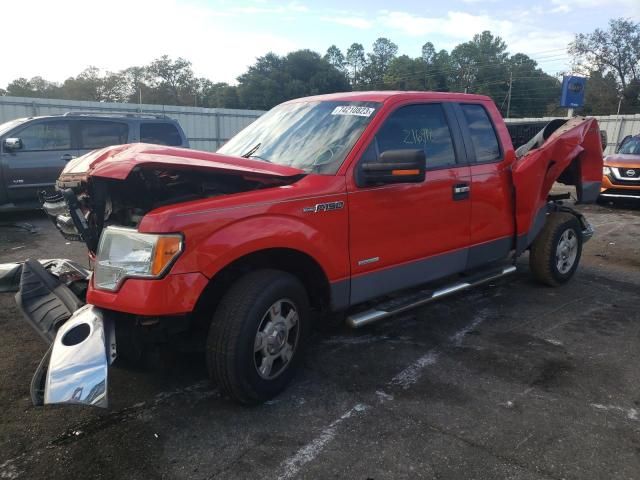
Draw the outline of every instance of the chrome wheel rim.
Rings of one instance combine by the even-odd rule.
[[[297,346],[299,335],[299,318],[298,311],[294,303],[288,299],[280,299],[272,304],[262,318],[257,330],[254,341],[254,365],[259,376],[264,379],[270,380],[275,378],[285,371],[294,355]]]
[[[572,229],[567,229],[562,234],[557,245],[556,252],[556,263],[558,271],[562,274],[568,273],[572,268],[576,260],[578,251],[578,240],[576,232]]]

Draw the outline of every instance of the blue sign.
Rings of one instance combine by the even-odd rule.
[[[571,108],[580,107],[584,105],[584,98],[586,82],[586,78],[574,76],[563,76],[562,91],[560,106],[562,107]]]

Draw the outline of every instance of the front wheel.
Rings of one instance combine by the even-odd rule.
[[[555,212],[550,214],[543,228],[531,246],[530,255],[530,268],[535,278],[542,283],[552,286],[558,286],[568,281],[576,271],[581,257],[582,247],[582,231],[580,222],[574,215],[564,212]]]
[[[224,392],[237,401],[244,404],[255,404],[269,400],[286,388],[293,376],[301,358],[310,324],[308,298],[304,288],[297,278],[285,272],[265,269],[250,273],[239,279],[222,298],[214,315],[207,341],[207,363],[209,374]]]

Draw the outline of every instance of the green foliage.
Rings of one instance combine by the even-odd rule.
[[[238,78],[238,93],[240,104],[256,109],[268,109],[284,101],[298,97],[349,90],[350,86],[344,73],[337,69],[315,52],[308,50],[298,50],[290,53],[284,57],[271,53],[259,58],[255,65],[251,66],[247,72]]]
[[[366,64],[365,50],[362,44],[358,43],[353,43],[347,51],[345,60],[348,68],[349,79],[353,88],[356,89],[363,84],[361,79],[362,75],[362,71]]]
[[[362,71],[362,75],[363,81],[367,83],[370,88],[374,89],[385,89],[384,77],[397,54],[398,48],[396,44],[384,37],[380,37],[373,43],[372,52],[367,54],[367,61]]]
[[[629,19],[620,18],[610,20],[608,30],[597,29],[591,34],[577,34],[574,40],[569,46],[569,51],[574,57],[576,68],[588,74],[593,71],[600,71],[604,73],[613,72],[617,77],[621,91],[625,89],[630,82],[640,80],[640,24]]]
[[[335,45],[331,45],[328,49],[324,57],[323,57],[327,62],[340,71],[344,71],[345,66],[346,64],[346,60],[340,49]]]
[[[611,71],[604,74],[600,71],[592,71],[590,75],[585,93],[585,104],[580,113],[586,115],[595,115],[593,114],[605,115],[616,114],[619,100],[615,75]]]

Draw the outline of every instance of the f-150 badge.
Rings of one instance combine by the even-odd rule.
[[[344,201],[333,201],[335,202],[321,203],[314,205],[316,206],[304,207],[302,212],[309,213],[313,213],[324,212],[342,209],[344,206]]]

